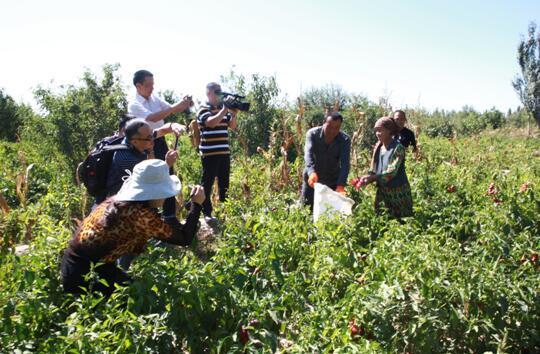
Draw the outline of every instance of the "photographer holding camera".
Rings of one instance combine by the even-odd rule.
[[[155,131],[164,125],[164,119],[173,114],[188,110],[193,104],[191,96],[186,96],[179,102],[173,105],[166,102],[153,94],[154,84],[153,74],[146,70],[140,70],[134,73],[133,83],[136,88],[136,94],[133,100],[128,104],[128,113],[137,118],[141,118],[147,121],[151,129]],[[169,149],[168,148],[165,138],[154,136],[154,154],[155,158],[165,161],[165,157]],[[176,203],[174,197],[167,199],[163,207],[163,216],[176,216]],[[169,173],[174,174],[172,167]],[[185,131],[186,129],[183,125],[181,130]]]
[[[206,92],[208,100],[206,104],[201,107],[197,113],[197,120],[200,130],[200,135],[199,152],[201,156],[203,171],[201,185],[202,183],[206,195],[210,196],[215,178],[218,179],[219,200],[223,202],[226,199],[229,186],[230,164],[230,154],[228,128],[235,129],[237,125],[236,115],[237,109],[249,107],[228,108],[227,106],[231,107],[230,103],[235,103],[236,97],[231,97],[232,95],[223,99],[223,93],[219,84],[212,82],[206,86]],[[216,222],[216,219],[212,217],[212,207],[211,198],[208,197],[203,204],[203,211],[206,222]]]

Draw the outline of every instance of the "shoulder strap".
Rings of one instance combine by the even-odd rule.
[[[102,151],[112,151],[123,150],[127,150],[131,148],[128,145],[124,144],[117,144],[115,145],[107,145],[102,148]]]

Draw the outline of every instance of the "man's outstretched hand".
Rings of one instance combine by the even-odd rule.
[[[178,123],[171,123],[170,130],[171,128],[171,132],[178,136],[187,131],[187,129],[185,125],[182,125]]]
[[[191,96],[187,95],[183,97],[182,101],[179,102],[174,105],[173,107],[176,113],[185,111],[194,105],[194,103]]]

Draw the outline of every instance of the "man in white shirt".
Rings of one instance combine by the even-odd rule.
[[[191,96],[186,96],[178,103],[171,105],[153,94],[154,84],[153,74],[146,70],[140,70],[134,73],[133,83],[136,88],[136,94],[132,101],[128,104],[128,113],[136,118],[145,119],[149,124],[152,130],[156,130],[164,125],[164,119],[175,113],[182,112],[194,105]],[[154,137],[154,157],[165,161],[165,156],[168,150],[168,147],[164,137]],[[171,216],[175,215],[176,207],[174,197],[166,200],[163,207],[163,216]],[[171,168],[171,174],[173,173]]]
[[[142,118],[149,122],[152,129],[156,129],[164,125],[164,119],[172,114],[184,111],[191,107],[193,103],[190,96],[185,96],[182,101],[172,105],[156,96],[153,95],[154,83],[153,74],[146,70],[139,70],[134,74],[133,83],[136,88],[136,94],[134,98],[128,105],[128,113],[136,118]]]

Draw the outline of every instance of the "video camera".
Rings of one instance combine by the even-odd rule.
[[[230,109],[236,109],[242,111],[249,111],[250,106],[250,102],[242,102],[241,100],[245,99],[245,96],[243,96],[222,91],[219,94],[220,99],[224,106]]]

